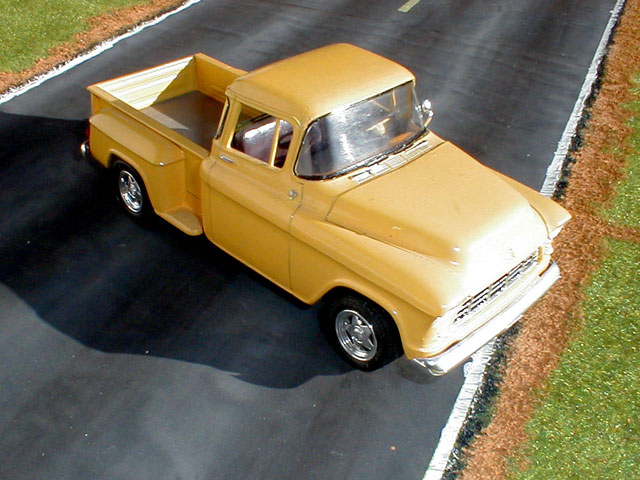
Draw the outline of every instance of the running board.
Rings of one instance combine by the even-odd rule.
[[[156,212],[158,216],[164,219],[185,233],[192,236],[202,235],[203,231],[202,225],[199,219],[192,211],[185,207],[180,207],[167,212]]]

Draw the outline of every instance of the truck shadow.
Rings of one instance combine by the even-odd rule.
[[[73,156],[84,130],[85,121],[61,120],[0,113],[0,203],[3,207],[0,219],[0,281],[11,288],[53,327],[87,346],[104,352],[151,355],[206,365],[228,372],[246,382],[276,388],[293,388],[319,375],[339,375],[351,370],[331,349],[320,332],[317,321],[317,307],[309,307],[299,302],[215,247],[204,237],[191,238],[159,220],[143,227],[124,217],[116,204],[108,177],[85,163],[73,161]]]

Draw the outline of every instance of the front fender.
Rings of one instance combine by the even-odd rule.
[[[410,358],[424,356],[424,347],[431,338],[431,325],[434,319],[444,313],[451,302],[457,301],[462,291],[457,275],[446,262],[395,247],[324,221],[307,217],[298,212],[292,221],[291,228],[290,272],[293,293],[306,303],[313,304],[334,288],[345,287],[360,293],[378,304],[388,312],[397,325],[406,355]]]
[[[547,227],[548,234],[550,234],[562,226],[571,218],[571,214],[564,208],[551,199],[505,175],[498,172],[494,172],[515,190],[523,196],[528,201],[531,206],[542,219]]]
[[[306,300],[318,300],[326,291],[328,286],[335,284],[341,275],[336,275],[336,267],[329,267],[329,263],[334,263],[343,269],[365,279],[396,296],[412,304],[429,315],[438,316],[446,311],[452,301],[456,301],[461,286],[458,280],[457,272],[445,261],[399,248],[321,220],[302,219],[297,214],[292,222],[291,231],[292,236],[291,271],[294,292]]]

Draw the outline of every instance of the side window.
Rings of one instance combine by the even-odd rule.
[[[276,168],[282,168],[288,151],[293,131],[292,126],[286,121],[258,111],[246,106],[242,106],[231,142],[231,148],[239,151]]]

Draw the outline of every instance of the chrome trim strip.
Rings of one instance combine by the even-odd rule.
[[[522,295],[482,326],[443,352],[433,357],[412,359],[413,361],[433,375],[437,376],[445,374],[464,361],[493,338],[507,330],[520,319],[527,309],[537,301],[560,277],[560,272],[556,263],[552,261],[547,269]]]

